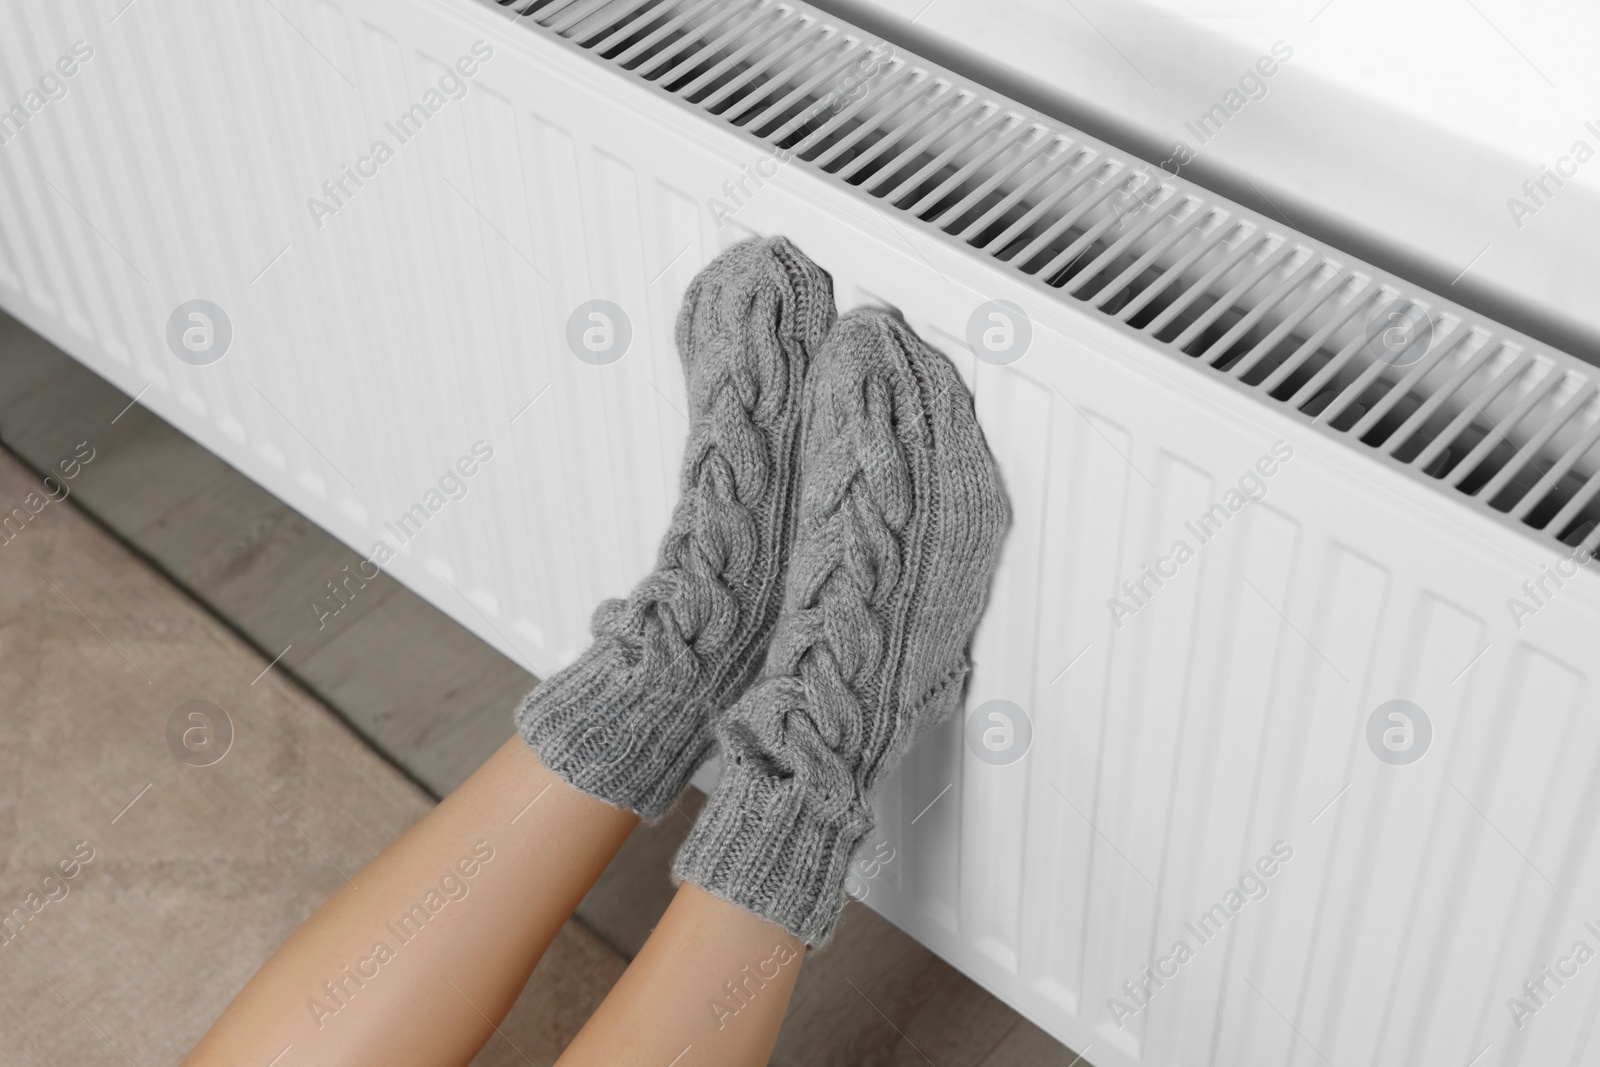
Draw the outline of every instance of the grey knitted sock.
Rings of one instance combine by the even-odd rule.
[[[780,618],[762,677],[716,725],[724,756],[723,776],[675,861],[674,874],[783,927],[813,946],[825,942],[843,905],[843,889],[853,851],[874,825],[868,797],[918,735],[947,716],[962,700],[971,637],[984,606],[1008,512],[998,474],[974,415],[971,398],[950,363],[921,343],[901,322],[881,312],[856,312],[841,318],[808,375],[801,477],[800,519]]]
[[[528,694],[515,713],[518,730],[543,763],[579,790],[649,818],[663,813],[713,746],[708,720],[737,696],[759,668],[779,608],[797,501],[794,471],[798,456],[804,374],[836,318],[830,278],[786,239],[748,239],[720,254],[691,282],[677,320],[676,339],[686,376],[691,423],[681,478],[681,494],[653,571],[626,598],[604,601],[593,615],[594,643],[581,657]]]

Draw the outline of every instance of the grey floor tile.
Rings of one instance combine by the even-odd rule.
[[[55,377],[72,372],[91,373],[77,364],[67,367],[60,362],[58,350],[13,318],[0,311],[0,423],[27,399],[31,393]]]
[[[436,792],[447,792],[510,736],[512,711],[517,700],[533,686],[533,678],[408,590],[397,587],[378,609],[365,614],[295,665],[310,687],[347,715],[363,733],[402,762],[419,780]]]
[[[1085,1062],[1079,1055],[1027,1020],[1019,1018],[1016,1024],[982,1063],[980,1067],[1078,1067]]]

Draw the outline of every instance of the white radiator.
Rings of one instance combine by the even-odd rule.
[[[18,0],[0,13],[0,124],[0,304],[365,554],[401,547],[386,569],[506,653],[545,675],[581,649],[590,607],[643,574],[668,515],[685,426],[672,322],[688,279],[722,247],[750,233],[786,233],[835,276],[839,305],[889,304],[963,369],[1007,481],[1016,517],[979,644],[969,708],[1009,700],[1021,759],[990,752],[1005,723],[953,721],[918,749],[888,793],[851,890],[1097,1065],[1593,1064],[1600,967],[1574,944],[1600,951],[1600,704],[1590,679],[1600,625],[1600,585],[1572,551],[1600,540],[1597,372],[1177,180],[1131,196],[1136,168],[1112,150],[797,4],[756,0],[544,0],[525,16],[476,0]],[[1393,300],[1430,314],[1431,338],[1385,317]]]

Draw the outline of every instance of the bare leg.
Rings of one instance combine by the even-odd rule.
[[[634,961],[558,1062],[558,1067],[748,1067],[766,1064],[779,1032],[805,952],[803,944],[782,928],[685,883]]]
[[[578,792],[544,768],[520,738],[513,737],[462,785],[326,901],[255,974],[184,1064],[266,1064],[292,1045],[280,1065],[467,1064],[516,1000],[545,949],[637,823],[637,817]]]

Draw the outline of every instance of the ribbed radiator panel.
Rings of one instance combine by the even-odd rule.
[[[646,572],[671,506],[686,423],[672,321],[689,279],[721,248],[751,233],[788,233],[834,275],[840,305],[887,304],[954,360],[971,386],[1015,509],[967,707],[1002,698],[1023,707],[1034,726],[1029,755],[1004,767],[978,760],[956,719],[919,747],[883,796],[874,846],[893,858],[859,868],[856,894],[1098,1065],[1578,1064],[1593,1061],[1600,964],[1584,966],[1517,1028],[1506,1002],[1600,926],[1600,709],[1592,680],[1600,591],[1589,572],[1546,587],[1519,627],[1507,604],[1556,567],[1557,549],[1348,439],[1369,404],[1340,421],[1261,397],[1048,283],[1066,253],[958,168],[916,188],[944,229],[914,224],[815,165],[828,146],[745,179],[770,149],[503,10],[464,2],[287,0],[237,5],[139,0],[126,9],[40,0],[0,11],[0,104],[15,100],[79,39],[95,54],[0,150],[0,304],[365,554],[381,541],[398,550],[386,569],[488,641],[545,675],[583,648],[590,609]],[[166,347],[168,314],[195,297],[217,302],[233,320],[233,347],[219,363],[191,367]],[[1427,757],[1406,767],[1380,762],[1367,741],[1368,716],[1395,697],[1425,708],[1435,731]],[[1026,307],[1034,340],[1015,364],[984,363],[967,346],[970,319],[994,299]],[[598,298],[625,309],[632,346],[609,366],[580,361],[567,341],[573,310]],[[1026,130],[1009,146],[1012,171],[1074,203],[1074,151]],[[479,39],[494,48],[466,85],[403,144],[389,129]],[[1294,854],[1212,939],[1189,929],[1278,841]],[[1342,286],[1339,273],[1310,274],[1292,246],[1272,244],[1237,285]],[[382,138],[394,154],[319,221],[306,204]],[[774,63],[821,31],[774,21],[753,61]],[[1267,456],[1264,498],[1197,526]],[[687,67],[673,78],[699,98],[739,96],[737,79]],[[494,450],[454,500],[439,482],[479,440]],[[1194,955],[1158,987],[1141,973],[1183,938]],[[956,230],[1031,257],[1031,273],[975,250]],[[1118,1027],[1109,998],[1138,1006],[1125,982],[1154,990]],[[426,517],[402,547],[393,528],[419,504]],[[1489,356],[1461,374],[1522,372]],[[1590,392],[1547,397],[1577,411]],[[1367,387],[1337,378],[1348,405]],[[746,182],[730,218],[727,184]],[[1575,462],[1594,440],[1562,443]],[[1205,351],[1234,344],[1214,330]]]

